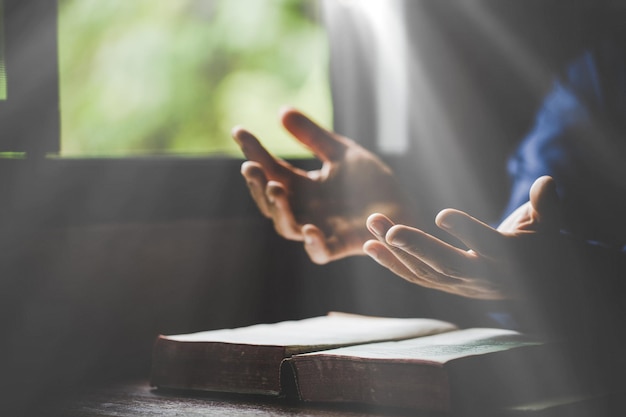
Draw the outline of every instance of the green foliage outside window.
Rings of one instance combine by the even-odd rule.
[[[272,150],[286,156],[307,154],[278,126],[277,111],[283,105],[292,105],[302,109],[326,126],[330,126],[332,114],[327,73],[328,50],[324,30],[316,19],[317,0],[59,0],[59,41],[62,129],[62,154],[87,156],[167,153],[184,154],[240,154],[230,137],[230,129],[240,123],[258,134]]]
[[[7,89],[6,68],[5,64],[4,43],[5,22],[4,21],[4,1],[0,0],[0,100],[7,100]]]

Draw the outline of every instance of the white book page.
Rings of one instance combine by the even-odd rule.
[[[540,342],[514,331],[501,329],[474,328],[462,330],[413,339],[391,342],[365,344],[329,350],[323,352],[300,355],[298,357],[307,357],[317,355],[327,355],[354,358],[383,359],[412,361],[417,360],[432,363],[442,364],[452,360],[468,356],[480,355],[509,349],[517,347],[542,344]]]
[[[331,314],[325,316],[295,321],[288,321],[271,324],[262,324],[233,329],[226,329],[179,335],[167,336],[168,339],[181,342],[220,342],[238,344],[264,345],[271,346],[285,346],[289,352],[309,351],[311,347],[339,346],[351,344],[411,338],[451,331],[457,329],[453,324],[438,320],[430,319],[407,319],[371,317],[346,314]]]

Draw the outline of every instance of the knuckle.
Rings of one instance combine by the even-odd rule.
[[[467,265],[462,265],[458,263],[454,262],[445,262],[447,263],[440,264],[438,269],[440,273],[448,277],[459,279],[467,278],[472,275]]]

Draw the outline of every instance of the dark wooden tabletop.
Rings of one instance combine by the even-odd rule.
[[[44,410],[46,415],[74,417],[106,417],[155,416],[159,417],[182,416],[264,416],[281,417],[285,416],[314,417],[366,417],[389,416],[410,416],[416,413],[405,410],[383,409],[360,409],[354,406],[344,407],[317,405],[290,402],[285,399],[258,396],[184,392],[152,389],[146,381],[133,381],[128,382],[97,386],[85,387],[75,390],[65,398]]]
[[[76,389],[45,407],[36,415],[74,417],[114,417],[149,416],[161,417],[180,416],[261,416],[284,417],[288,416],[309,417],[336,417],[425,416],[410,410],[361,408],[353,406],[318,405],[292,402],[285,399],[257,396],[156,390],[150,387],[146,380],[134,381],[83,387]],[[616,396],[608,397],[604,396],[579,399],[565,398],[557,399],[546,404],[538,403],[522,407],[488,413],[481,413],[481,417],[486,415],[512,417],[540,417],[557,416],[598,417],[619,415],[607,411],[607,406],[616,402]],[[617,399],[620,404],[624,396],[620,394]]]

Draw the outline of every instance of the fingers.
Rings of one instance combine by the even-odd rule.
[[[498,231],[469,215],[461,211],[453,209],[445,209],[438,214],[435,221],[438,226],[463,242],[469,248],[480,255],[491,258],[495,258],[499,257],[503,247],[502,242],[502,236]]]
[[[542,229],[559,230],[561,221],[560,216],[560,202],[555,183],[551,177],[544,176],[537,179],[533,184],[530,190],[530,201],[532,208],[531,216],[534,223],[538,224]]]
[[[254,161],[260,164],[269,179],[276,179],[283,182],[291,174],[297,170],[292,167],[284,161],[276,158],[267,151],[253,134],[242,128],[237,127],[232,130],[232,136],[239,146],[247,159]]]
[[[241,171],[242,175],[245,179],[251,195],[262,214],[270,219],[271,215],[269,208],[269,203],[265,191],[268,181],[262,168],[257,162],[247,161],[242,164]]]
[[[450,245],[418,229],[402,225],[397,225],[390,228],[386,235],[386,241],[391,245],[400,249],[423,262],[436,271],[444,275],[449,277],[462,279],[473,278],[478,275],[474,261],[475,257],[467,252]]]
[[[368,243],[363,249],[379,263],[404,278],[412,282],[426,287],[433,288],[444,289],[443,287],[457,285],[459,281],[438,271],[418,256],[408,250],[408,248],[393,246],[389,238],[393,235],[392,230],[397,227],[386,216],[379,214],[373,214],[368,218],[366,223],[368,228],[383,246]],[[410,274],[407,276],[406,270],[410,270]],[[386,252],[382,250],[382,247],[387,248]]]
[[[303,225],[302,231],[304,238],[304,248],[312,262],[321,265],[325,264],[334,260],[337,256],[336,254],[339,248],[327,239],[321,229],[311,224]]]
[[[285,189],[284,185],[276,181],[268,181],[262,168],[258,162],[247,161],[242,164],[241,172],[246,181],[252,197],[255,202],[264,216],[272,219],[276,231],[282,236],[290,240],[303,241],[301,227],[296,220],[289,202],[287,190]]]
[[[287,191],[283,185],[276,181],[268,181],[265,192],[268,204],[268,209],[276,230],[278,234],[290,240],[303,241],[302,228],[296,220],[289,202]]]
[[[330,258],[331,256],[330,251],[325,242],[325,238],[323,232],[314,225],[308,224],[303,226],[302,230],[304,241],[304,248],[312,262],[322,265],[330,262]]]
[[[363,246],[364,252],[375,260],[380,264],[399,276],[410,282],[420,284],[421,280],[403,263],[385,246],[385,244],[377,240],[368,240]]]
[[[281,118],[283,126],[298,140],[310,149],[324,162],[338,160],[343,156],[347,147],[346,143],[336,135],[319,126],[314,122],[302,113],[294,109],[288,108],[282,111]]]
[[[366,225],[369,230],[383,243],[387,243],[384,238],[387,232],[394,224],[387,216],[377,213],[370,215],[366,221]]]

